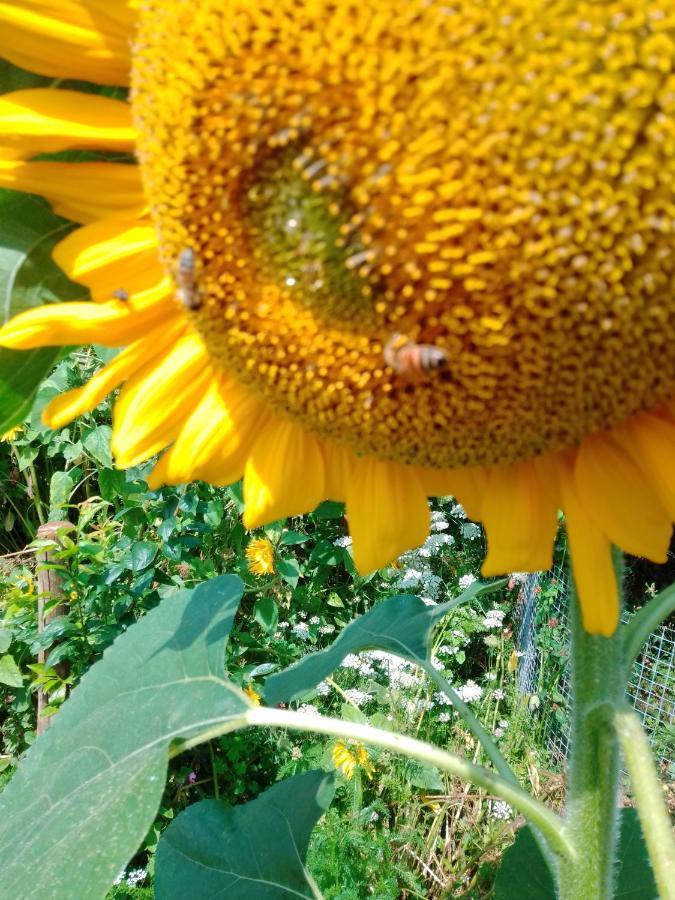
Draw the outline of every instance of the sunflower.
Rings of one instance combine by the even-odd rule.
[[[268,574],[273,574],[275,570],[274,561],[274,549],[272,543],[266,538],[252,539],[248,545],[245,553],[249,570],[257,576],[262,576]]]
[[[428,496],[454,494],[489,537],[484,575],[548,568],[560,509],[564,510],[585,624],[590,633],[612,634],[619,606],[610,544],[656,561],[665,559],[675,512],[675,322],[673,232],[675,228],[675,7],[672,0],[611,0],[605,3],[384,0],[202,0],[149,0],[129,5],[98,0],[0,1],[1,49],[12,62],[47,75],[131,87],[130,102],[58,88],[20,91],[0,97],[0,185],[46,196],[56,212],[81,225],[55,248],[55,259],[71,278],[88,287],[93,302],[64,303],[22,313],[0,331],[1,345],[16,349],[95,342],[126,348],[85,385],[50,402],[44,422],[58,429],[123,384],[114,412],[113,449],[118,466],[132,466],[164,450],[149,479],[153,487],[199,478],[223,486],[243,477],[246,527],[311,510],[324,497],[345,502],[356,566],[369,572],[424,541],[429,527]],[[72,148],[135,152],[137,163],[32,160],[36,153]]]

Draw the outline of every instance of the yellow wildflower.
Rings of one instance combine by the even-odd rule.
[[[253,686],[249,684],[242,690],[256,706],[261,704],[261,695],[257,692]]]
[[[93,302],[55,304],[21,314],[0,330],[0,344],[17,349],[88,342],[127,347],[86,384],[53,399],[44,412],[45,423],[59,428],[124,383],[114,412],[113,449],[118,466],[132,466],[167,448],[150,477],[153,486],[198,478],[225,485],[243,477],[247,528],[310,510],[323,498],[345,501],[357,569],[367,573],[424,541],[429,528],[428,497],[453,493],[488,532],[484,575],[549,568],[559,508],[564,509],[585,624],[590,632],[611,635],[619,618],[610,544],[657,561],[665,560],[675,510],[675,266],[671,247],[675,206],[675,14],[671,0],[609,0],[605,4],[459,0],[451,8],[424,0],[203,0],[196,11],[188,0],[104,4],[97,0],[24,0],[0,5],[0,51],[11,61],[50,76],[132,86],[131,104],[70,90],[25,89],[0,97],[0,186],[41,194],[80,227],[56,246],[55,259],[72,278],[89,288]],[[135,152],[140,163],[35,161],[33,156],[70,147]]]
[[[343,772],[347,779],[350,781],[357,766],[361,768],[368,778],[371,779],[374,773],[368,752],[364,745],[359,742],[352,749],[342,741],[337,741],[332,750],[332,757],[335,768]]]
[[[1,435],[0,436],[0,442],[10,442],[14,440],[23,430],[23,426],[17,426],[10,429]]]
[[[258,538],[250,541],[246,549],[246,555],[248,567],[251,572],[259,577],[268,574],[273,574],[275,570],[274,561],[274,548],[271,542],[266,538]]]

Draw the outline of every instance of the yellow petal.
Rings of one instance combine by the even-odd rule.
[[[109,347],[124,346],[138,338],[139,333],[163,323],[167,325],[181,314],[173,305],[171,287],[167,284],[155,290],[147,292],[127,301],[113,300],[105,303],[73,302],[51,304],[29,310],[16,316],[0,329],[0,345],[12,349],[29,349],[45,346],[79,345],[87,343],[99,343]]]
[[[266,408],[255,395],[225,377],[213,377],[203,399],[181,429],[174,443],[161,458],[147,481],[153,489],[162,484],[180,484],[197,478],[216,485],[228,485],[242,477],[250,449],[256,433],[268,418]]]
[[[560,484],[575,581],[585,630],[592,634],[611,636],[617,627],[619,618],[619,600],[617,583],[611,556],[611,544],[605,535],[591,520],[579,498],[573,471],[573,454],[560,456],[559,467]]]
[[[437,470],[426,468],[418,468],[419,473],[428,496],[453,496],[464,508],[469,518],[477,520],[481,519],[481,506],[486,484],[486,473],[480,468],[470,469],[466,468]]]
[[[482,516],[488,539],[488,552],[481,571],[486,576],[500,574],[510,571],[535,571],[548,569],[552,563],[553,544],[557,528],[557,511],[550,494],[542,485],[538,471],[533,459],[506,466],[495,467],[489,474],[482,506]]]
[[[54,429],[63,427],[78,416],[90,411],[100,404],[108,394],[134,374],[138,369],[147,364],[149,359],[158,354],[171,342],[177,339],[180,328],[184,327],[182,322],[178,322],[168,328],[164,326],[157,328],[119,353],[115,358],[101,369],[83,386],[66,392],[54,398],[43,410],[42,419],[45,425]]]
[[[657,562],[665,562],[672,531],[671,520],[656,493],[628,453],[608,433],[599,433],[586,438],[578,451],[575,472],[577,494],[588,515],[611,542],[632,554],[645,557]],[[674,459],[671,453],[671,468]]]
[[[299,426],[289,420],[275,416],[269,420],[259,432],[251,448],[244,472],[244,526],[251,529],[284,517],[303,514],[315,508],[325,495],[325,476],[324,461],[318,440]]]
[[[152,360],[129,379],[120,394],[113,412],[112,450],[118,465],[123,468],[138,464],[161,450],[174,440],[186,421],[194,411],[203,397],[212,376],[206,349],[199,335],[189,331],[164,353]]]
[[[384,566],[406,551],[423,543],[429,533],[430,515],[426,493],[418,474],[413,468],[377,460],[371,457],[355,459],[347,495],[347,515],[353,542],[353,554],[356,568],[363,575]]]
[[[42,89],[28,89],[5,94],[0,99],[0,143],[20,151],[25,158],[40,152],[57,152],[73,148],[107,149],[124,152],[133,152],[136,135],[132,122],[130,105],[125,102],[97,95],[68,90]]]
[[[325,495],[327,499],[339,502],[345,501],[353,463],[355,456],[353,451],[331,442],[322,443],[322,449],[325,462]]]
[[[149,219],[134,220],[107,219],[79,227],[55,246],[52,254],[55,261],[71,279],[87,286],[94,300],[109,300],[114,291],[122,289],[131,294],[148,289],[162,281],[164,273],[159,261],[157,235]]]
[[[671,521],[675,521],[675,412],[673,418],[651,414],[643,414],[636,416],[626,424],[623,432],[627,437],[629,447],[640,469],[649,480],[666,510]]]
[[[16,65],[47,76],[85,80],[107,85],[127,85],[129,80],[130,60],[130,43],[135,23],[135,15],[124,0],[109,2],[97,0],[12,0],[0,3],[0,54]]]
[[[110,217],[136,218],[143,215],[147,207],[138,166],[104,162],[75,163],[59,162],[21,162],[0,160],[0,186],[41,195],[51,203],[56,213],[74,221],[83,223]]]

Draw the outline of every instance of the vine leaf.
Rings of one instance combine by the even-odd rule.
[[[437,622],[455,608],[477,596],[487,594],[501,588],[507,582],[503,579],[487,584],[476,582],[455,599],[437,606],[428,606],[416,596],[405,594],[395,596],[379,604],[346,627],[330,647],[307,656],[281,672],[271,676],[265,681],[263,691],[266,703],[272,706],[295,699],[313,688],[336,669],[347,654],[375,648],[384,650],[420,664],[428,658],[430,634]]]
[[[177,816],[160,839],[157,852],[155,875],[155,897],[159,900],[181,900],[185,897],[227,897],[233,900],[279,900],[290,897],[317,897],[316,890],[304,864],[311,831],[332,800],[334,789],[333,775],[319,770],[296,775],[273,786],[251,802],[233,808],[221,801],[207,800],[196,803]]]
[[[223,663],[225,645],[242,593],[242,582],[234,576],[221,576],[187,591],[177,592],[123,634],[85,676],[53,721],[48,731],[37,740],[0,796],[0,866],[3,895],[18,898],[30,894],[31,900],[59,897],[93,898],[102,896],[145,838],[157,811],[164,787],[170,746],[190,741],[214,726],[222,733],[243,726],[250,703],[240,690],[225,679]]]

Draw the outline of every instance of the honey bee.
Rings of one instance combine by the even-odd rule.
[[[437,346],[429,344],[419,344],[399,333],[394,333],[385,344],[383,351],[385,363],[393,369],[395,373],[409,380],[415,379],[435,370],[444,368],[448,361],[446,352]]]
[[[129,299],[129,294],[124,288],[120,288],[113,291],[112,295],[114,298],[124,302],[127,302]]]
[[[193,248],[185,248],[179,254],[176,278],[178,287],[176,294],[180,302],[189,310],[196,310],[200,308],[201,302],[195,278],[195,256]]]

